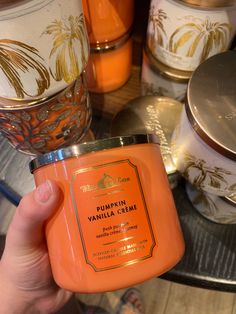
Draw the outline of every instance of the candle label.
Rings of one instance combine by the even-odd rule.
[[[153,233],[148,211],[145,200],[137,167],[127,159],[97,165],[87,168],[77,170],[73,175],[71,183],[71,191],[75,209],[76,217],[81,238],[86,262],[97,272],[124,266],[130,264],[152,257],[152,253],[156,243]]]

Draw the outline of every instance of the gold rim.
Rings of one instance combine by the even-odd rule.
[[[231,6],[235,4],[235,0],[179,0],[182,2],[195,6],[200,7],[211,8],[224,7]]]
[[[175,81],[186,83],[188,82],[191,77],[193,72],[189,71],[183,71],[172,68],[164,64],[155,58],[152,53],[150,49],[146,45],[144,49],[144,53],[145,53],[151,67],[152,67],[162,75],[163,75]]]
[[[124,35],[118,39],[110,42],[107,42],[95,44],[90,44],[90,52],[93,53],[104,53],[109,51],[114,50],[122,46],[131,38],[132,34],[132,30],[130,30]]]

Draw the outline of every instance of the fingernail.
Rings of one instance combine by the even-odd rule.
[[[52,194],[52,187],[50,181],[46,180],[48,181],[46,181],[37,187],[35,191],[35,195],[40,202],[45,203],[48,201]]]

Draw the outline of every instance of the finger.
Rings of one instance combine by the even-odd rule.
[[[32,192],[24,196],[16,210],[11,223],[8,230],[6,240],[6,247],[15,249],[28,248],[37,246],[41,244],[44,239],[44,231],[43,229],[44,221],[50,217],[54,211],[59,205],[61,193],[59,188],[55,182],[47,180],[39,186]]]

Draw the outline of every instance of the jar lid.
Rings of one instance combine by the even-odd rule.
[[[235,0],[179,0],[185,3],[200,7],[204,7],[208,8],[219,7],[231,6],[231,5],[235,4]]]
[[[236,51],[228,51],[213,56],[202,63],[194,72],[189,82],[187,92],[186,112],[193,128],[206,143],[221,154],[233,160],[236,160]]]
[[[102,139],[71,146],[69,147],[59,149],[39,156],[31,161],[29,165],[32,174],[38,168],[55,162],[64,160],[69,158],[76,157],[86,154],[103,150],[121,147],[132,145],[150,143],[159,144],[159,138],[154,134],[133,134],[135,135],[120,136]]]
[[[168,66],[164,64],[155,58],[151,52],[147,45],[145,45],[144,52],[143,52],[149,62],[149,64],[153,69],[157,71],[162,75],[170,79],[181,82],[188,82],[193,72],[189,71],[184,71],[175,69]]]
[[[116,49],[124,45],[130,38],[132,34],[131,30],[121,37],[118,38],[118,39],[108,42],[99,43],[91,44],[90,42],[90,52],[93,53],[103,53],[111,51]]]
[[[131,134],[147,132],[156,134],[160,140],[160,147],[162,156],[166,171],[168,175],[176,173],[177,170],[172,158],[171,145],[171,140],[172,134],[179,120],[183,105],[176,100],[168,97],[148,95],[146,96],[138,97],[128,102],[118,114],[112,119],[111,132],[112,136]]]

